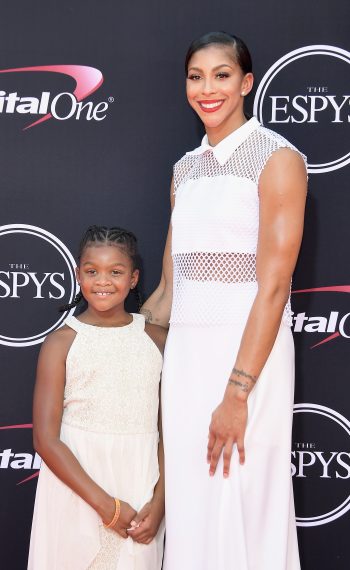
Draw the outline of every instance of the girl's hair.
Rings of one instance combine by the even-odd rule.
[[[245,43],[238,37],[222,31],[217,32],[210,32],[192,41],[187,52],[185,60],[185,72],[187,76],[189,62],[193,55],[198,51],[211,45],[226,46],[232,47],[235,61],[240,67],[244,75],[252,72],[252,61],[250,53]]]
[[[88,228],[82,238],[79,246],[78,255],[78,262],[79,264],[85,249],[90,246],[99,245],[113,245],[121,248],[126,255],[131,259],[133,271],[140,268],[140,260],[137,247],[137,238],[133,233],[124,229],[117,227],[110,227],[93,225]],[[70,303],[60,308],[60,312],[68,311],[77,306],[83,298],[83,294],[79,291],[74,300]],[[134,289],[137,299],[139,309],[141,308],[142,302],[142,298],[138,287],[136,286]]]

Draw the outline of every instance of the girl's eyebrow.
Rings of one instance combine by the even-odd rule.
[[[223,67],[227,67],[231,69],[233,68],[228,64],[221,64],[219,65],[214,67],[213,70],[214,71],[218,70],[218,69]],[[192,70],[197,71],[202,71],[202,69],[197,67],[192,66],[187,70],[190,71]]]
[[[124,263],[120,262],[110,263],[110,267],[120,266],[122,267],[126,267],[126,265]],[[96,262],[91,261],[87,261],[83,263],[83,267],[87,265],[96,265]]]

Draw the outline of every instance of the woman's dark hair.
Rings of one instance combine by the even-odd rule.
[[[252,72],[252,61],[250,53],[245,43],[238,37],[222,31],[217,32],[210,32],[192,41],[187,52],[185,62],[185,73],[188,74],[188,66],[191,58],[196,52],[211,45],[226,46],[232,47],[235,61],[240,67],[244,75]]]
[[[97,245],[113,245],[121,248],[126,255],[131,259],[133,271],[140,268],[140,258],[138,253],[136,236],[131,232],[118,227],[110,227],[93,225],[88,228],[82,238],[79,246],[78,255],[78,261],[79,263],[85,249],[90,246]],[[83,298],[83,294],[79,291],[74,300],[70,303],[60,308],[60,312],[68,311],[77,306]],[[140,292],[137,286],[134,289],[137,298],[139,310],[142,304],[142,300]]]

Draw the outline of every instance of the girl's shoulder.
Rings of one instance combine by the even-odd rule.
[[[150,323],[145,323],[145,331],[151,339],[156,345],[162,354],[164,353],[164,349],[168,331],[165,327],[158,325]]]
[[[62,327],[54,331],[47,336],[42,346],[41,351],[48,355],[53,353],[60,354],[65,357],[67,354],[75,338],[77,333],[73,329],[66,325],[63,325]]]

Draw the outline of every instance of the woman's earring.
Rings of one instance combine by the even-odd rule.
[[[243,90],[241,93],[241,96],[244,96],[245,94],[245,93]]]

